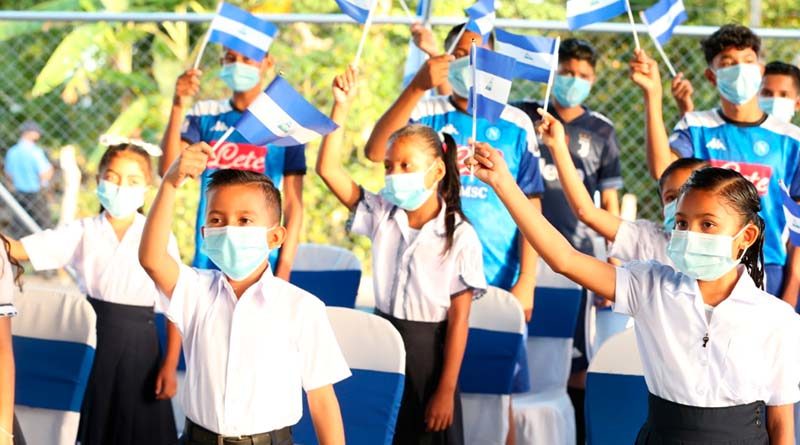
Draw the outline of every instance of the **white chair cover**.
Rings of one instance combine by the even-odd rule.
[[[522,344],[525,328],[524,314],[518,301],[512,294],[499,288],[489,287],[485,295],[473,303],[470,314],[470,333],[461,373],[461,395],[465,443],[470,444],[500,445],[505,444],[509,422],[508,416],[509,396],[516,362],[515,358]],[[488,374],[494,377],[487,380]]]
[[[325,302],[327,306],[333,306],[354,308],[361,278],[361,265],[356,256],[350,251],[336,246],[312,244],[300,244],[298,248],[290,280],[294,284],[313,294]]]
[[[96,315],[84,295],[54,288],[26,286],[24,292],[14,300],[19,313],[12,323],[12,331],[14,338],[16,369],[16,413],[28,444],[40,445],[66,445],[75,443],[78,429],[81,404],[93,361],[96,344]]]

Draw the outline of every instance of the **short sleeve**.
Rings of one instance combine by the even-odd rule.
[[[800,200],[800,166],[796,160],[790,167],[794,169],[792,176],[790,179],[791,183],[788,185],[791,198],[795,200]],[[800,145],[795,147],[796,153],[800,153]],[[798,155],[794,157],[797,159]]]
[[[687,118],[684,116],[674,128],[672,133],[669,138],[669,145],[674,152],[680,157],[683,158],[692,157],[694,153],[694,147],[689,127]]]
[[[78,220],[54,229],[50,229],[35,233],[25,237],[20,240],[29,258],[30,263],[36,271],[58,269],[69,265],[75,256],[83,237],[85,229],[83,221]]]
[[[667,240],[664,232],[659,226],[652,222],[647,220],[628,221],[622,220],[614,240],[609,250],[608,256],[625,262],[634,261],[645,261],[654,259],[658,260],[665,256]]]
[[[378,224],[391,209],[393,206],[381,197],[373,193],[366,191],[361,188],[361,197],[348,223],[348,231],[360,235],[367,236],[373,239],[377,228]]]
[[[469,289],[474,290],[474,298],[479,298],[486,290],[487,284],[483,268],[482,246],[474,230],[469,226],[464,228],[462,233],[458,237],[459,244],[463,244],[459,247],[455,267],[456,273],[452,279],[450,286],[450,295],[455,295]]]
[[[196,104],[187,114],[183,122],[181,129],[181,139],[191,144],[192,144],[202,141],[202,129],[200,124],[200,120],[198,104]]]
[[[339,382],[350,376],[351,372],[345,360],[328,318],[325,306],[316,299],[305,306],[306,312],[303,317],[303,325],[299,332],[300,337],[298,343],[299,351],[302,358],[302,386],[306,392]]]
[[[37,171],[38,174],[42,174],[44,172],[51,170],[53,167],[46,155],[42,149],[37,149],[35,153],[35,159]]]
[[[611,128],[605,143],[602,155],[601,164],[598,173],[598,185],[600,190],[616,190],[622,188],[623,182],[621,170],[620,151],[619,145],[615,130]]]
[[[17,312],[13,304],[14,286],[14,272],[5,249],[0,246],[0,317],[8,317],[15,316]]]
[[[800,321],[795,314],[791,314],[791,320],[788,324],[787,328],[780,337],[780,344],[774,365],[771,367],[775,374],[771,387],[771,397],[764,402],[770,406],[776,406],[800,403],[800,348],[797,347],[800,342]]]
[[[160,292],[161,302],[161,307],[166,308],[165,315],[178,329],[183,336],[186,333],[194,321],[197,308],[198,300],[205,293],[201,286],[200,274],[194,269],[183,264],[179,263],[179,276],[171,298]]]
[[[283,171],[284,175],[305,175],[307,171],[305,145],[289,146],[285,150]]]
[[[661,277],[668,266],[662,266],[654,262],[645,262],[633,261],[616,268],[615,293],[614,311],[618,313],[631,316],[635,318],[643,305],[647,303],[647,299],[652,299],[660,288]]]
[[[517,184],[526,196],[531,197],[541,195],[544,191],[544,184],[540,168],[539,158],[534,155],[530,150],[527,149],[523,152],[517,177]]]

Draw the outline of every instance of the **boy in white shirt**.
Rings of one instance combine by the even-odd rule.
[[[166,248],[177,188],[185,179],[200,177],[213,152],[206,143],[198,143],[187,148],[167,172],[147,220],[139,253],[141,263],[168,301],[167,316],[181,331],[187,365],[186,386],[183,402],[186,413],[186,438],[189,445],[232,443],[242,439],[275,445],[292,444],[290,428],[300,420],[302,413],[301,386],[306,392],[310,411],[320,444],[344,444],[344,434],[340,411],[332,385],[350,375],[326,315],[324,304],[309,293],[273,276],[268,261],[269,250],[280,247],[287,230],[280,225],[281,213],[280,193],[266,176],[245,171],[223,170],[214,173],[208,187],[208,204],[202,249],[222,271],[198,270],[180,264],[168,255]]]

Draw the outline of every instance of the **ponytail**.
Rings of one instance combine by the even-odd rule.
[[[758,228],[759,232],[758,236],[754,243],[749,247],[741,258],[741,262],[745,267],[757,287],[764,290],[764,270],[763,247],[765,240],[764,229],[765,231],[765,221],[757,213],[752,216],[750,221]]]
[[[10,242],[4,235],[0,234],[0,241],[2,241],[3,246],[4,250],[5,248],[6,256],[12,267],[13,274],[13,280],[16,285],[22,290],[21,279],[23,269],[21,265],[18,260],[13,257],[10,252],[11,248]],[[3,273],[4,265],[0,262],[0,278]]]

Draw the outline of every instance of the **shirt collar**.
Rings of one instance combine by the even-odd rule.
[[[750,304],[754,302],[753,295],[754,292],[757,288],[752,278],[744,265],[740,264],[736,267],[739,274],[739,278],[730,295],[724,300],[740,303],[746,303]]]
[[[431,230],[434,230],[435,234],[442,237],[446,236],[446,205],[444,201],[440,200],[441,206],[440,211],[434,219],[426,223],[420,230],[420,232]],[[390,218],[394,219],[400,228],[404,237],[408,237],[409,231],[408,219],[406,211],[394,205],[390,213]],[[455,220],[456,226],[460,223],[462,218],[456,213]]]
[[[265,299],[265,292],[269,287],[270,282],[275,278],[271,269],[271,267],[268,262],[267,267],[261,277],[247,289],[238,300],[232,287],[228,281],[226,275],[220,271],[220,282],[219,280],[220,291],[222,292],[235,303],[242,299],[252,294],[254,298],[258,298]]]

